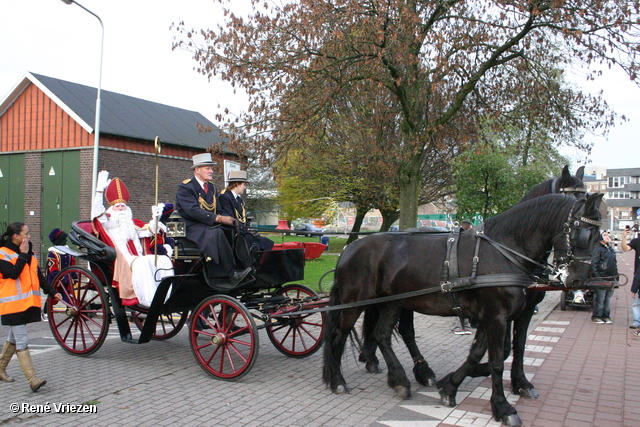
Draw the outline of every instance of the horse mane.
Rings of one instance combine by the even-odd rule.
[[[519,203],[536,198],[541,196],[550,194],[555,193],[553,185],[555,179],[550,179],[536,185],[529,190],[521,199]]]
[[[520,242],[525,242],[531,238],[531,231],[543,225],[550,224],[562,224],[566,221],[569,211],[577,199],[572,196],[567,196],[560,194],[547,194],[542,196],[519,203],[508,210],[485,221],[484,225],[485,233],[493,239],[510,238]]]
[[[563,189],[571,189],[575,188],[586,189],[583,182],[584,172],[584,166],[582,166],[576,171],[576,175],[571,175],[567,166],[565,166],[560,176],[550,179],[534,186],[522,197],[519,203],[548,194],[561,194]]]

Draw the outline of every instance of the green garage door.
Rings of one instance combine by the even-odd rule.
[[[51,244],[48,238],[50,231],[55,228],[59,228],[68,234],[72,222],[79,219],[80,166],[80,150],[43,153],[43,171],[42,214],[42,259],[46,259],[47,249]]]
[[[8,225],[13,222],[24,222],[24,164],[25,166],[24,154],[9,154],[0,156],[0,234],[4,233]]]

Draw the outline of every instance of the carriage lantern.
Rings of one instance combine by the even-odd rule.
[[[170,215],[169,219],[166,224],[167,228],[166,232],[168,237],[175,238],[184,238],[186,235],[185,223],[181,221],[181,217],[177,210],[173,210],[175,211]]]

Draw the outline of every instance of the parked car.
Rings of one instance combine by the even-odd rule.
[[[308,223],[302,223],[294,226],[294,234],[300,236],[306,236],[310,237],[314,236],[318,236],[322,234],[323,230],[312,224]]]

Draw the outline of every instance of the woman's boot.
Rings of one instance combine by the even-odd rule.
[[[0,356],[0,380],[8,382],[14,382],[14,379],[9,376],[6,372],[6,368],[13,355],[16,351],[16,346],[12,342],[6,341],[2,349],[2,352]]]
[[[33,392],[37,391],[39,388],[46,384],[46,380],[41,380],[37,378],[30,353],[29,348],[24,350],[18,350],[16,353],[20,364],[24,374],[28,381],[31,388]]]

